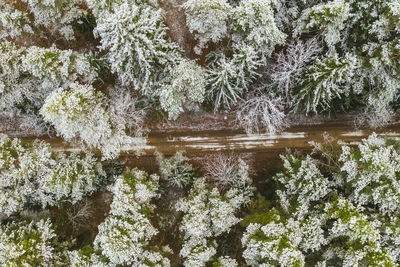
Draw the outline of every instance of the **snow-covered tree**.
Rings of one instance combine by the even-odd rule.
[[[73,153],[68,156],[60,152],[51,152],[51,147],[46,143],[36,141],[32,143],[22,143],[18,138],[9,138],[4,135],[0,135],[0,213],[8,216],[14,213],[19,212],[31,205],[41,205],[43,208],[49,205],[58,205],[66,202],[75,203],[90,195],[95,191],[99,189],[105,176],[104,172],[101,165],[95,158],[90,155],[80,155]]]
[[[305,261],[305,257],[301,251],[297,247],[300,243],[302,239],[300,226],[298,221],[292,219],[284,220],[279,216],[275,210],[272,210],[268,213],[264,226],[257,223],[252,223],[247,227],[242,239],[242,244],[245,249],[243,255],[248,265],[253,266],[304,266]]]
[[[24,48],[20,48],[7,41],[0,41],[0,108],[3,109],[8,107],[12,107],[13,105],[22,101],[24,95],[30,95],[33,90],[30,86],[26,86],[27,84],[23,78],[21,82],[20,76],[23,72],[23,68],[22,64],[21,59],[25,50]],[[27,82],[30,83],[29,79]]]
[[[118,118],[123,119],[127,130],[128,130],[129,134],[139,137],[144,136],[147,131],[145,125],[146,113],[146,109],[142,109],[137,107],[138,102],[138,98],[133,95],[131,91],[125,88],[116,87],[109,91],[109,99],[111,112],[114,112]]]
[[[52,93],[47,99],[40,112],[44,116],[45,120],[53,124],[59,134],[68,140],[77,138],[90,148],[98,149],[102,151],[103,158],[108,159],[117,157],[122,149],[134,148],[138,151],[144,140],[140,138],[133,138],[125,134],[125,124],[124,120],[116,116],[114,112],[106,107],[104,96],[101,92],[97,92],[91,85],[84,85],[77,83],[71,83],[68,90],[60,88]]]
[[[394,217],[398,215],[397,198],[397,169],[398,146],[393,145],[393,141],[387,141],[374,134],[360,144],[358,148],[351,149],[347,146],[336,144],[332,138],[327,139],[328,143],[315,144],[314,153],[318,153],[318,159],[312,159],[310,155],[304,158],[296,157],[291,154],[282,157],[285,169],[273,178],[277,183],[277,192],[278,198],[272,211],[268,205],[255,210],[244,219],[246,230],[241,241],[245,249],[243,255],[248,264],[256,266],[265,263],[274,265],[293,266],[290,260],[298,260],[298,265],[328,266],[398,266],[398,252],[400,248],[397,235],[400,231],[399,220]]]
[[[14,38],[20,36],[22,32],[33,34],[39,32],[43,29],[44,31],[42,35],[48,34],[49,33],[54,36],[61,36],[67,40],[71,40],[75,39],[75,35],[73,27],[73,23],[80,18],[85,15],[84,2],[83,0],[49,0],[45,1],[41,0],[22,0],[20,1],[5,1],[0,4],[0,18],[3,28],[1,35],[3,37],[10,37]]]
[[[51,158],[50,146],[42,142],[35,142],[25,147],[18,138],[9,138],[4,135],[0,135],[0,213],[8,216],[25,208],[28,203],[35,204],[47,203],[51,202],[51,198],[45,195],[42,188],[38,188],[38,181],[42,175],[48,173],[55,163]]]
[[[188,158],[182,155],[184,154],[180,151],[169,158],[165,158],[161,153],[157,152],[156,155],[156,159],[159,166],[159,171],[161,179],[167,181],[169,185],[178,187],[179,188],[183,188],[191,184],[193,180],[195,172],[195,168],[190,164],[186,162]]]
[[[30,20],[27,13],[16,9],[10,5],[4,2],[0,3],[0,21],[2,28],[0,31],[0,38],[5,38],[9,37],[14,38],[18,37],[24,32],[32,34],[34,33],[31,24]]]
[[[332,102],[336,99],[341,99],[343,105],[345,105],[345,99],[351,92],[358,93],[362,90],[362,83],[354,80],[357,76],[357,71],[359,67],[360,63],[357,57],[351,54],[347,54],[341,58],[336,55],[316,60],[313,65],[308,68],[299,90],[294,96],[292,101],[294,102],[293,106],[294,112],[302,109],[307,113],[312,112],[317,113],[321,111],[329,111],[332,107]]]
[[[39,180],[40,186],[45,193],[50,195],[51,199],[56,203],[60,203],[67,201],[74,204],[81,200],[86,196],[90,195],[99,189],[106,174],[103,170],[101,164],[94,157],[89,154],[84,156],[74,153],[67,156],[62,153],[58,153],[53,157],[55,162],[54,166]]]
[[[349,17],[344,25],[345,29],[342,36],[345,41],[343,45],[345,49],[350,50],[356,45],[359,47],[370,42],[379,42],[387,40],[390,40],[398,34],[400,29],[399,24],[399,11],[398,7],[399,5],[397,0],[381,1],[383,0],[374,0],[370,1],[366,0],[351,0],[346,2],[349,4],[351,17]]]
[[[363,64],[364,68],[360,74],[364,81],[368,86],[365,90],[367,106],[367,111],[372,112],[379,116],[383,116],[391,112],[392,110],[391,104],[394,102],[398,95],[400,84],[400,79],[397,77],[400,70],[399,58],[400,46],[400,40],[398,39],[392,41],[376,43],[371,42],[363,46],[363,52],[368,54],[368,57],[364,58]]]
[[[315,5],[303,11],[300,17],[295,24],[297,24],[294,30],[294,36],[298,36],[304,33],[316,32],[321,34],[326,44],[330,50],[334,50],[334,46],[341,41],[340,31],[345,27],[344,22],[349,18],[350,14],[350,9],[349,5],[346,1],[342,0],[335,0],[328,2]]]
[[[228,30],[228,20],[232,11],[232,9],[227,0],[189,0],[182,5],[186,15],[186,22],[190,32],[194,34],[195,37],[199,42],[194,49],[196,54],[201,54],[202,50],[207,47],[207,43],[212,42],[217,43],[227,36]]]
[[[231,59],[228,58],[220,51],[209,55],[210,62],[208,71],[207,86],[207,91],[206,93],[209,101],[214,107],[214,111],[216,111],[220,108],[230,108],[231,105],[237,103],[241,96],[248,88],[250,84],[258,75],[256,71],[260,63],[257,53],[251,46],[243,46],[237,50]]]
[[[83,83],[91,83],[96,79],[96,74],[86,56],[70,50],[60,50],[54,47],[48,48],[44,48],[33,46],[28,48],[20,47],[8,41],[0,41],[0,79],[0,109],[11,108],[15,105],[28,101],[38,108],[43,104],[44,100],[51,91],[58,87],[66,87],[70,82],[79,81]]]
[[[352,205],[350,202],[343,198],[339,198],[327,204],[325,210],[329,217],[334,220],[333,224],[329,230],[329,234],[328,239],[332,245],[327,250],[325,254],[325,261],[337,257],[342,260],[342,266],[350,267],[351,266],[357,266],[365,264],[369,266],[396,266],[394,256],[381,247],[380,242],[381,237],[378,230],[369,220],[368,216],[360,213],[361,209]],[[346,240],[344,244],[340,242],[335,245],[335,240]]]
[[[12,222],[5,224],[0,224],[0,264],[3,266],[51,266],[55,257],[54,252],[54,239],[55,235],[50,220],[45,220],[26,222],[28,221]]]
[[[78,53],[71,50],[61,50],[54,47],[44,48],[32,46],[26,49],[25,55],[22,59],[22,63],[24,71],[39,79],[43,80],[47,79],[54,84],[57,84],[57,82],[61,85],[68,82],[79,81],[83,83],[92,83],[96,77],[96,74],[89,61],[87,56]]]
[[[211,184],[207,184],[205,178],[197,178],[187,198],[180,199],[176,205],[176,210],[185,212],[180,226],[180,230],[183,234],[184,241],[179,255],[185,259],[184,266],[203,266],[213,258],[217,251],[217,244],[214,238],[224,233],[228,233],[231,227],[238,223],[241,220],[235,216],[235,213],[244,205],[250,202],[250,197],[253,191],[250,178],[248,176],[248,169],[243,166],[240,170],[238,179],[244,180],[236,183],[225,194],[221,194],[217,188]]]
[[[279,193],[281,197],[285,194],[285,198],[293,202],[291,203],[299,203],[302,205],[310,205],[310,203],[321,199],[331,192],[330,181],[324,177],[309,155],[305,159],[301,159],[289,154],[281,157],[284,165],[284,171],[279,173],[274,177],[284,188],[283,192]]]
[[[238,265],[237,261],[236,260],[231,258],[227,256],[221,256],[213,263],[213,267],[237,267]]]
[[[119,79],[123,85],[129,86],[133,85],[134,89],[139,91],[144,94],[150,96],[154,94],[160,83],[168,74],[169,66],[177,63],[180,58],[180,52],[176,44],[172,43],[168,38],[167,33],[167,29],[164,24],[164,17],[163,12],[160,8],[151,6],[146,4],[135,4],[135,2],[125,2],[121,4],[113,6],[113,11],[105,13],[98,22],[95,33],[101,40],[100,49],[107,51],[105,57],[109,63],[113,72],[117,74]]]
[[[274,50],[274,46],[284,44],[287,35],[280,31],[275,22],[274,13],[271,5],[273,1],[267,0],[249,0],[247,1],[241,1],[238,7],[234,8],[232,16],[233,20],[233,30],[235,34],[233,37],[234,41],[240,44],[245,43],[250,46],[251,46],[259,53],[264,56],[270,56]]]
[[[127,170],[122,176],[117,178],[111,190],[114,196],[111,206],[110,214],[103,223],[99,225],[99,232],[94,241],[94,248],[101,250],[102,255],[108,258],[112,264],[120,264],[138,266],[169,266],[169,260],[156,250],[149,246],[149,242],[153,236],[157,235],[158,231],[151,223],[150,216],[155,206],[150,203],[153,198],[157,197],[158,183],[159,176],[155,175],[150,175],[138,169]]]
[[[388,213],[395,214],[400,214],[400,193],[399,188],[400,178],[400,155],[393,146],[387,146],[385,140],[373,134],[359,145],[357,151],[347,146],[342,146],[342,153],[340,157],[341,167],[343,174],[343,178],[347,185],[351,188],[352,192],[350,199],[360,205],[371,205],[375,206],[384,214]]]
[[[252,181],[249,175],[249,166],[242,159],[238,157],[233,154],[224,154],[220,153],[215,155],[210,156],[207,160],[203,165],[205,173],[208,179],[214,183],[219,187],[223,189],[234,188],[244,188],[247,186],[251,185]]]
[[[98,251],[92,251],[87,249],[83,249],[81,250],[75,250],[69,251],[67,252],[69,263],[71,267],[80,267],[84,266],[87,267],[91,266],[102,267],[114,267],[117,265],[112,263],[104,256],[100,254],[102,253]]]
[[[268,72],[271,82],[271,83],[263,86],[270,89],[277,91],[278,96],[288,100],[289,104],[294,88],[303,81],[302,79],[307,66],[314,61],[318,55],[322,50],[315,38],[304,42],[299,39],[296,39],[287,45],[286,51],[279,52],[275,61]]]
[[[204,100],[206,81],[206,71],[192,60],[182,59],[177,66],[174,66],[170,73],[169,81],[166,81],[159,89],[159,99],[161,108],[168,113],[169,120],[170,119],[176,120],[180,114],[184,112],[184,108],[193,109],[196,104],[201,104]]]

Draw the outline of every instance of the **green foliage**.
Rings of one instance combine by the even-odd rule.
[[[27,221],[13,222],[6,224],[0,224],[0,242],[2,248],[0,252],[0,264],[4,266],[47,266],[52,264],[52,262],[57,256],[53,254],[54,246],[53,240],[55,236],[50,220],[41,220],[39,221],[33,221],[29,222]]]
[[[192,184],[195,174],[196,170],[191,164],[187,163],[188,158],[184,156],[182,152],[178,152],[173,156],[169,158],[165,158],[161,153],[157,152],[156,155],[157,162],[159,166],[159,170],[161,179],[165,180],[169,185],[178,187],[179,188],[183,188],[188,186]]]
[[[310,67],[307,70],[301,86],[299,90],[293,97],[294,104],[293,109],[295,111],[303,110],[307,113],[312,112],[316,113],[333,110],[332,104],[335,99],[341,99],[341,102],[349,96],[353,87],[355,92],[359,92],[359,85],[354,82],[359,66],[358,58],[353,55],[348,54],[339,59],[337,55],[318,60]]]
[[[272,209],[273,205],[272,201],[268,200],[263,196],[259,194],[258,194],[256,198],[252,199],[251,204],[250,202],[248,214],[240,222],[241,226],[246,227],[250,224],[255,224],[255,223],[263,225],[268,223],[272,220],[271,216],[275,215],[279,212],[275,209]]]

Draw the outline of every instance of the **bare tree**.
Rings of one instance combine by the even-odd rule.
[[[377,129],[385,127],[394,120],[395,116],[396,115],[392,112],[389,111],[383,114],[367,113],[368,114],[357,115],[354,120],[354,124],[356,128],[367,127],[369,127],[373,129]]]
[[[247,164],[236,154],[231,153],[229,154],[224,154],[220,153],[211,156],[204,162],[203,167],[206,177],[211,181],[218,185],[222,189],[226,189],[232,187],[241,187],[245,186],[248,181],[249,177],[249,168]]]
[[[263,94],[250,97],[246,100],[242,101],[238,106],[237,117],[237,124],[241,127],[245,129],[248,134],[256,133],[261,131],[272,132],[279,132],[289,125],[288,124],[284,110],[284,104],[281,98],[275,98]]]
[[[298,39],[291,42],[288,46],[286,50],[281,52],[277,55],[276,62],[272,67],[270,71],[270,76],[272,83],[267,86],[275,87],[279,93],[289,99],[296,84],[300,83],[304,71],[308,63],[314,60],[318,54],[323,50],[318,44],[317,39],[311,39],[305,42]]]
[[[119,89],[114,89],[110,91],[110,105],[116,114],[118,116],[124,119],[127,127],[128,131],[136,136],[142,136],[147,130],[143,127],[146,114],[146,112],[144,109],[136,109],[137,100],[131,93],[129,90]]]
[[[91,223],[95,208],[93,204],[94,203],[89,201],[85,201],[78,204],[74,205],[69,209],[68,209],[66,213],[69,221],[71,224],[72,228],[74,231],[78,229],[87,227]]]

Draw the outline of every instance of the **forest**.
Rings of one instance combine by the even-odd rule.
[[[89,267],[144,266],[227,267],[264,266],[290,267],[313,266],[400,266],[400,0],[0,0],[0,266],[58,266]]]

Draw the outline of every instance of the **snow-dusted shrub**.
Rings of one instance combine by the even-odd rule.
[[[227,58],[222,52],[212,53],[209,56],[210,62],[208,71],[207,84],[207,91],[206,93],[209,101],[214,107],[214,112],[220,108],[230,108],[231,105],[237,103],[241,96],[248,88],[250,84],[258,75],[256,71],[260,63],[256,52],[251,46],[243,46],[235,53],[231,59]]]
[[[98,252],[97,251],[89,252],[81,250],[72,250],[74,251],[69,251],[67,252],[69,263],[71,267],[80,267],[84,266],[87,267],[91,266],[102,267],[115,267],[116,265],[109,262],[109,260]]]
[[[144,145],[142,138],[133,138],[126,135],[125,130],[125,124],[124,120],[116,116],[114,112],[105,106],[104,96],[101,92],[97,92],[91,85],[84,85],[76,83],[71,83],[68,90],[61,88],[53,92],[47,99],[40,111],[45,120],[53,124],[59,134],[68,140],[75,138],[79,138],[87,147],[101,150],[104,159],[108,159],[117,157],[121,150],[134,147],[136,149],[140,149],[140,145]]]
[[[322,59],[318,59],[312,66],[308,68],[299,90],[294,96],[292,101],[294,102],[293,106],[294,112],[303,109],[307,113],[312,112],[317,113],[321,111],[329,111],[333,100],[339,99],[343,102],[348,95],[353,91],[358,94],[360,89],[360,84],[353,80],[355,79],[357,73],[356,72],[359,67],[359,61],[357,57],[351,54],[347,54],[343,57],[340,58],[336,55],[328,57]]]
[[[257,223],[252,223],[247,226],[246,231],[243,235],[242,240],[242,244],[245,249],[243,255],[248,265],[253,266],[304,266],[305,261],[305,257],[298,247],[302,239],[301,232],[301,228],[298,221],[291,219],[286,221],[279,216],[275,210],[271,210],[268,215],[267,220],[263,226]]]
[[[204,100],[206,81],[206,71],[193,60],[182,59],[177,66],[173,67],[170,73],[170,81],[162,85],[159,89],[159,99],[161,108],[168,113],[169,120],[170,119],[176,120],[180,114],[184,112],[184,108],[192,109],[197,104],[201,104]]]
[[[24,32],[32,34],[34,33],[27,13],[21,11],[13,8],[13,7],[7,4],[2,2],[0,5],[0,21],[2,28],[0,31],[0,38],[4,38],[8,37],[15,38],[19,36]]]
[[[284,104],[281,98],[273,98],[273,97],[262,94],[248,97],[246,100],[239,102],[238,109],[236,116],[238,125],[243,128],[249,134],[255,133],[263,131],[268,132],[278,132],[287,126],[286,117],[284,110]]]
[[[161,153],[157,152],[156,155],[156,159],[159,166],[159,171],[161,179],[166,180],[171,186],[175,186],[181,188],[188,186],[192,183],[195,172],[195,168],[191,164],[187,163],[188,158],[184,156],[182,152],[180,151],[173,156],[169,158],[165,158]]]
[[[2,35],[4,36],[17,37],[23,32],[33,34],[35,29],[36,30],[46,29],[45,33],[49,33],[55,36],[61,36],[67,40],[71,40],[75,39],[73,23],[85,14],[86,12],[83,7],[84,1],[82,0],[28,0],[21,0],[22,3],[14,3],[10,1],[1,4],[0,9],[0,16],[2,25],[4,28]]]
[[[324,255],[327,260],[338,257],[342,260],[342,265],[347,267],[364,265],[371,266],[396,266],[395,261],[395,257],[381,247],[380,242],[381,237],[379,232],[369,220],[368,216],[361,213],[362,209],[354,206],[347,200],[343,198],[339,198],[326,205],[325,211],[334,222],[329,231],[328,239],[332,244]],[[334,240],[346,240],[346,245],[344,246],[340,243],[336,246]]]
[[[150,219],[150,215],[155,207],[150,203],[153,198],[159,195],[155,192],[158,188],[158,176],[154,175],[149,176],[145,172],[138,169],[133,169],[125,172],[122,176],[118,177],[111,189],[114,196],[111,206],[110,214],[103,223],[99,225],[99,232],[94,241],[94,248],[101,250],[101,253],[109,259],[112,264],[120,264],[136,266],[169,266],[169,260],[160,253],[149,247],[149,242],[153,236],[157,234],[158,230],[152,226]]]
[[[238,7],[234,9],[232,14],[233,20],[234,41],[240,44],[243,42],[255,48],[256,51],[264,56],[270,56],[276,46],[284,43],[286,38],[285,34],[279,30],[275,22],[274,13],[271,6],[272,1],[268,0],[249,0],[247,1],[241,1]]]
[[[342,146],[342,153],[340,157],[341,169],[343,173],[343,177],[347,185],[351,188],[352,192],[350,199],[360,205],[373,205],[383,214],[389,213],[396,214],[400,214],[400,191],[399,187],[400,179],[400,156],[393,146],[388,146],[383,138],[379,138],[375,133],[362,141],[357,150],[352,149],[347,146]]]
[[[248,185],[244,188],[233,188],[223,195],[218,190],[215,186],[210,185],[206,183],[205,178],[197,178],[187,198],[180,199],[176,205],[176,210],[185,212],[179,229],[183,234],[184,242],[179,255],[185,259],[184,266],[204,266],[216,253],[217,245],[214,238],[230,231],[231,227],[241,220],[234,215],[243,205],[249,203],[250,199],[249,196],[253,189]]]
[[[284,51],[279,52],[269,72],[271,83],[270,87],[278,92],[280,97],[286,98],[287,100],[291,98],[293,90],[302,80],[304,72],[306,69],[307,65],[314,61],[322,49],[314,38],[305,42],[297,39],[291,42]]]
[[[8,224],[0,224],[0,264],[3,266],[51,266],[54,258],[53,249],[54,251],[53,240],[55,236],[50,220],[41,220],[29,222],[24,221],[7,223]]]
[[[328,2],[315,5],[303,11],[301,15],[296,24],[297,24],[294,30],[294,36],[298,36],[302,33],[317,32],[321,34],[326,44],[330,50],[334,49],[334,45],[341,41],[340,31],[345,27],[345,21],[349,18],[350,14],[350,9],[349,5],[346,1],[342,0],[335,0]]]
[[[73,154],[67,156],[61,152],[55,153],[50,151],[51,147],[46,143],[36,141],[32,143],[24,144],[17,138],[9,138],[4,135],[0,135],[0,213],[8,216],[14,213],[21,211],[29,205],[35,204],[44,207],[48,205],[57,205],[65,202],[76,203],[92,193],[99,188],[105,174],[100,164],[96,159],[89,155],[84,156]]]
[[[136,5],[135,3],[124,3],[114,7],[113,12],[106,13],[103,18],[99,21],[95,30],[95,34],[102,39],[100,48],[108,53],[105,56],[109,63],[113,72],[117,74],[119,79],[123,85],[129,86],[133,85],[135,90],[139,91],[146,95],[152,95],[161,81],[168,75],[168,66],[176,63],[180,57],[180,53],[177,45],[168,40],[167,29],[164,24],[164,19],[162,10],[145,4]]]
[[[290,154],[281,157],[284,167],[284,171],[277,174],[274,178],[277,181],[284,187],[282,194],[286,195],[286,198],[293,201],[293,203],[299,203],[303,205],[309,205],[310,202],[317,201],[323,198],[331,192],[330,183],[328,179],[322,175],[317,165],[313,161],[309,155],[304,159],[298,158]]]
[[[182,5],[186,15],[186,22],[190,32],[194,34],[195,37],[199,42],[194,50],[196,54],[201,54],[202,49],[207,48],[207,43],[211,41],[215,43],[220,41],[228,34],[228,21],[232,8],[226,0],[189,0]]]
[[[249,168],[247,164],[241,159],[232,154],[224,154],[220,153],[215,155],[210,156],[208,160],[204,164],[204,169],[207,177],[217,185],[221,188],[225,189],[234,187],[238,188],[242,188],[248,186],[253,182],[249,176]]]
[[[40,181],[41,186],[46,194],[49,194],[54,202],[59,203],[66,201],[70,202],[74,204],[81,200],[86,196],[90,195],[94,192],[98,190],[100,185],[106,174],[103,170],[101,164],[94,157],[89,154],[84,156],[73,153],[67,156],[62,153],[58,153],[54,158],[55,164],[50,171],[45,174]]]

